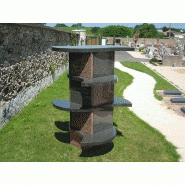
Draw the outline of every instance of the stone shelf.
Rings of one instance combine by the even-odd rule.
[[[179,91],[164,91],[164,94],[167,95],[181,95],[183,93]]]
[[[134,51],[134,48],[129,47],[125,46],[121,46],[107,45],[86,45],[82,46],[78,47],[80,46],[52,46],[52,50],[54,51],[75,53],[74,52],[80,53],[93,52],[102,52],[119,51]]]
[[[169,100],[173,103],[185,103],[185,98],[172,98]]]
[[[105,104],[101,106],[95,107],[82,107],[82,105],[72,102],[69,101],[71,100],[63,100],[57,99],[59,100],[53,100],[53,106],[58,109],[61,110],[65,111],[78,112],[86,112],[99,111],[103,111],[111,109],[109,108],[118,107],[132,107],[132,103],[129,101],[123,98],[115,97],[114,98],[114,103],[110,104]]]
[[[80,136],[81,140],[80,145],[83,147],[92,146],[101,145],[112,141],[115,137],[117,133],[116,129],[113,127],[108,129],[107,129],[102,132],[96,133],[98,134],[90,135],[85,133],[81,131],[74,131],[76,134]]]
[[[116,75],[112,75],[101,77],[89,79],[90,78],[85,78],[76,76],[72,76],[72,78],[68,73],[68,78],[69,78],[74,81],[79,82],[81,87],[89,87],[99,85],[114,84],[118,81],[118,77]]]

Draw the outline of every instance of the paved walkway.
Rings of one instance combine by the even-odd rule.
[[[135,70],[124,67],[121,63],[116,61],[114,66],[122,71],[123,71],[128,73],[134,77],[133,83],[129,86],[126,89],[123,94],[124,98],[125,98],[132,102],[132,107],[128,108],[132,111],[139,117],[150,125],[155,128],[159,131],[165,136],[167,140],[177,147],[177,151],[181,156],[180,162],[181,161],[185,162],[185,118],[179,115],[175,114],[173,110],[168,109],[166,106],[162,105],[162,102],[154,98],[153,90],[156,82],[153,77]]]
[[[138,58],[135,58],[135,54],[134,57],[132,53],[136,53],[133,51],[134,52],[130,51],[132,52],[122,51],[116,51],[115,54],[115,61],[123,61],[138,62],[149,62],[150,60],[151,59],[147,59],[143,57],[144,58],[139,58],[139,55]]]

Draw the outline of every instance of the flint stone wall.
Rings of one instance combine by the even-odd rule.
[[[36,96],[41,90],[49,85],[53,82],[51,72],[49,68],[52,62],[54,62],[57,76],[61,75],[64,71],[64,66],[68,65],[68,53],[64,52],[56,52],[51,50],[51,46],[69,45],[70,41],[70,37],[71,33],[58,30],[45,26],[34,24],[22,24],[16,23],[10,24],[6,23],[2,23],[0,26],[0,126],[7,122],[11,117],[16,114]]]
[[[0,110],[0,129],[9,121],[11,117],[16,115],[17,114],[30,102],[44,89],[48,86],[52,84],[54,80],[55,80],[66,71],[67,68],[68,70],[68,64],[64,64],[61,68],[55,71],[55,76],[52,75],[54,74],[49,74],[46,78],[42,79],[34,84],[34,85],[29,87],[22,91],[14,98],[8,101],[1,101]]]
[[[2,64],[5,68],[9,63],[11,65],[24,60],[29,56],[36,53],[41,53],[39,52],[45,51],[52,46],[68,45],[70,42],[70,37],[71,33],[69,32],[62,31],[57,29],[45,26],[36,24],[28,24],[14,23],[10,24],[6,23],[1,23],[0,26],[0,63],[2,67]]]
[[[50,74],[49,67],[52,62],[56,63],[55,69],[58,69],[66,62],[68,61],[68,53],[54,52],[50,50],[53,45],[68,45],[70,41],[70,32],[65,32],[41,25],[35,24],[10,24],[2,23],[0,26],[0,101],[7,101],[16,96],[19,92],[32,85],[43,78]]]
[[[58,52],[52,51],[48,49],[48,50],[39,54],[35,54],[30,56],[29,59],[15,64],[8,67],[4,67],[0,68],[0,101],[7,101],[17,96],[17,94],[28,87],[33,85],[38,81],[44,78],[50,74],[51,73],[49,69],[52,62],[56,64],[54,68],[59,69],[67,62],[68,62],[68,53],[64,52]]]

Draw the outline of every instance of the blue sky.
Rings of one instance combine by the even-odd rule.
[[[143,24],[141,23],[82,23],[83,26],[88,27],[104,27],[110,25],[121,25],[129,27],[134,27],[139,24]],[[185,29],[185,23],[171,23],[171,27],[176,28],[180,28]],[[169,27],[170,23],[152,23],[154,24],[156,28],[162,28],[164,26]],[[49,26],[53,27],[57,24],[55,23],[47,23],[47,26]],[[67,25],[67,26],[71,26],[73,24],[77,24],[75,23],[63,23]]]

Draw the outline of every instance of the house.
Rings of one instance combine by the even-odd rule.
[[[182,33],[170,30],[167,31],[162,33],[165,34],[163,35],[174,38],[179,38],[183,39],[184,37],[184,35]]]
[[[78,37],[77,38],[77,43],[78,41],[77,45],[85,45],[86,41],[86,30],[82,29],[80,30],[72,30],[72,32],[76,33]]]
[[[122,45],[122,38],[120,37],[104,37],[101,39],[106,39],[106,44],[109,45]]]

